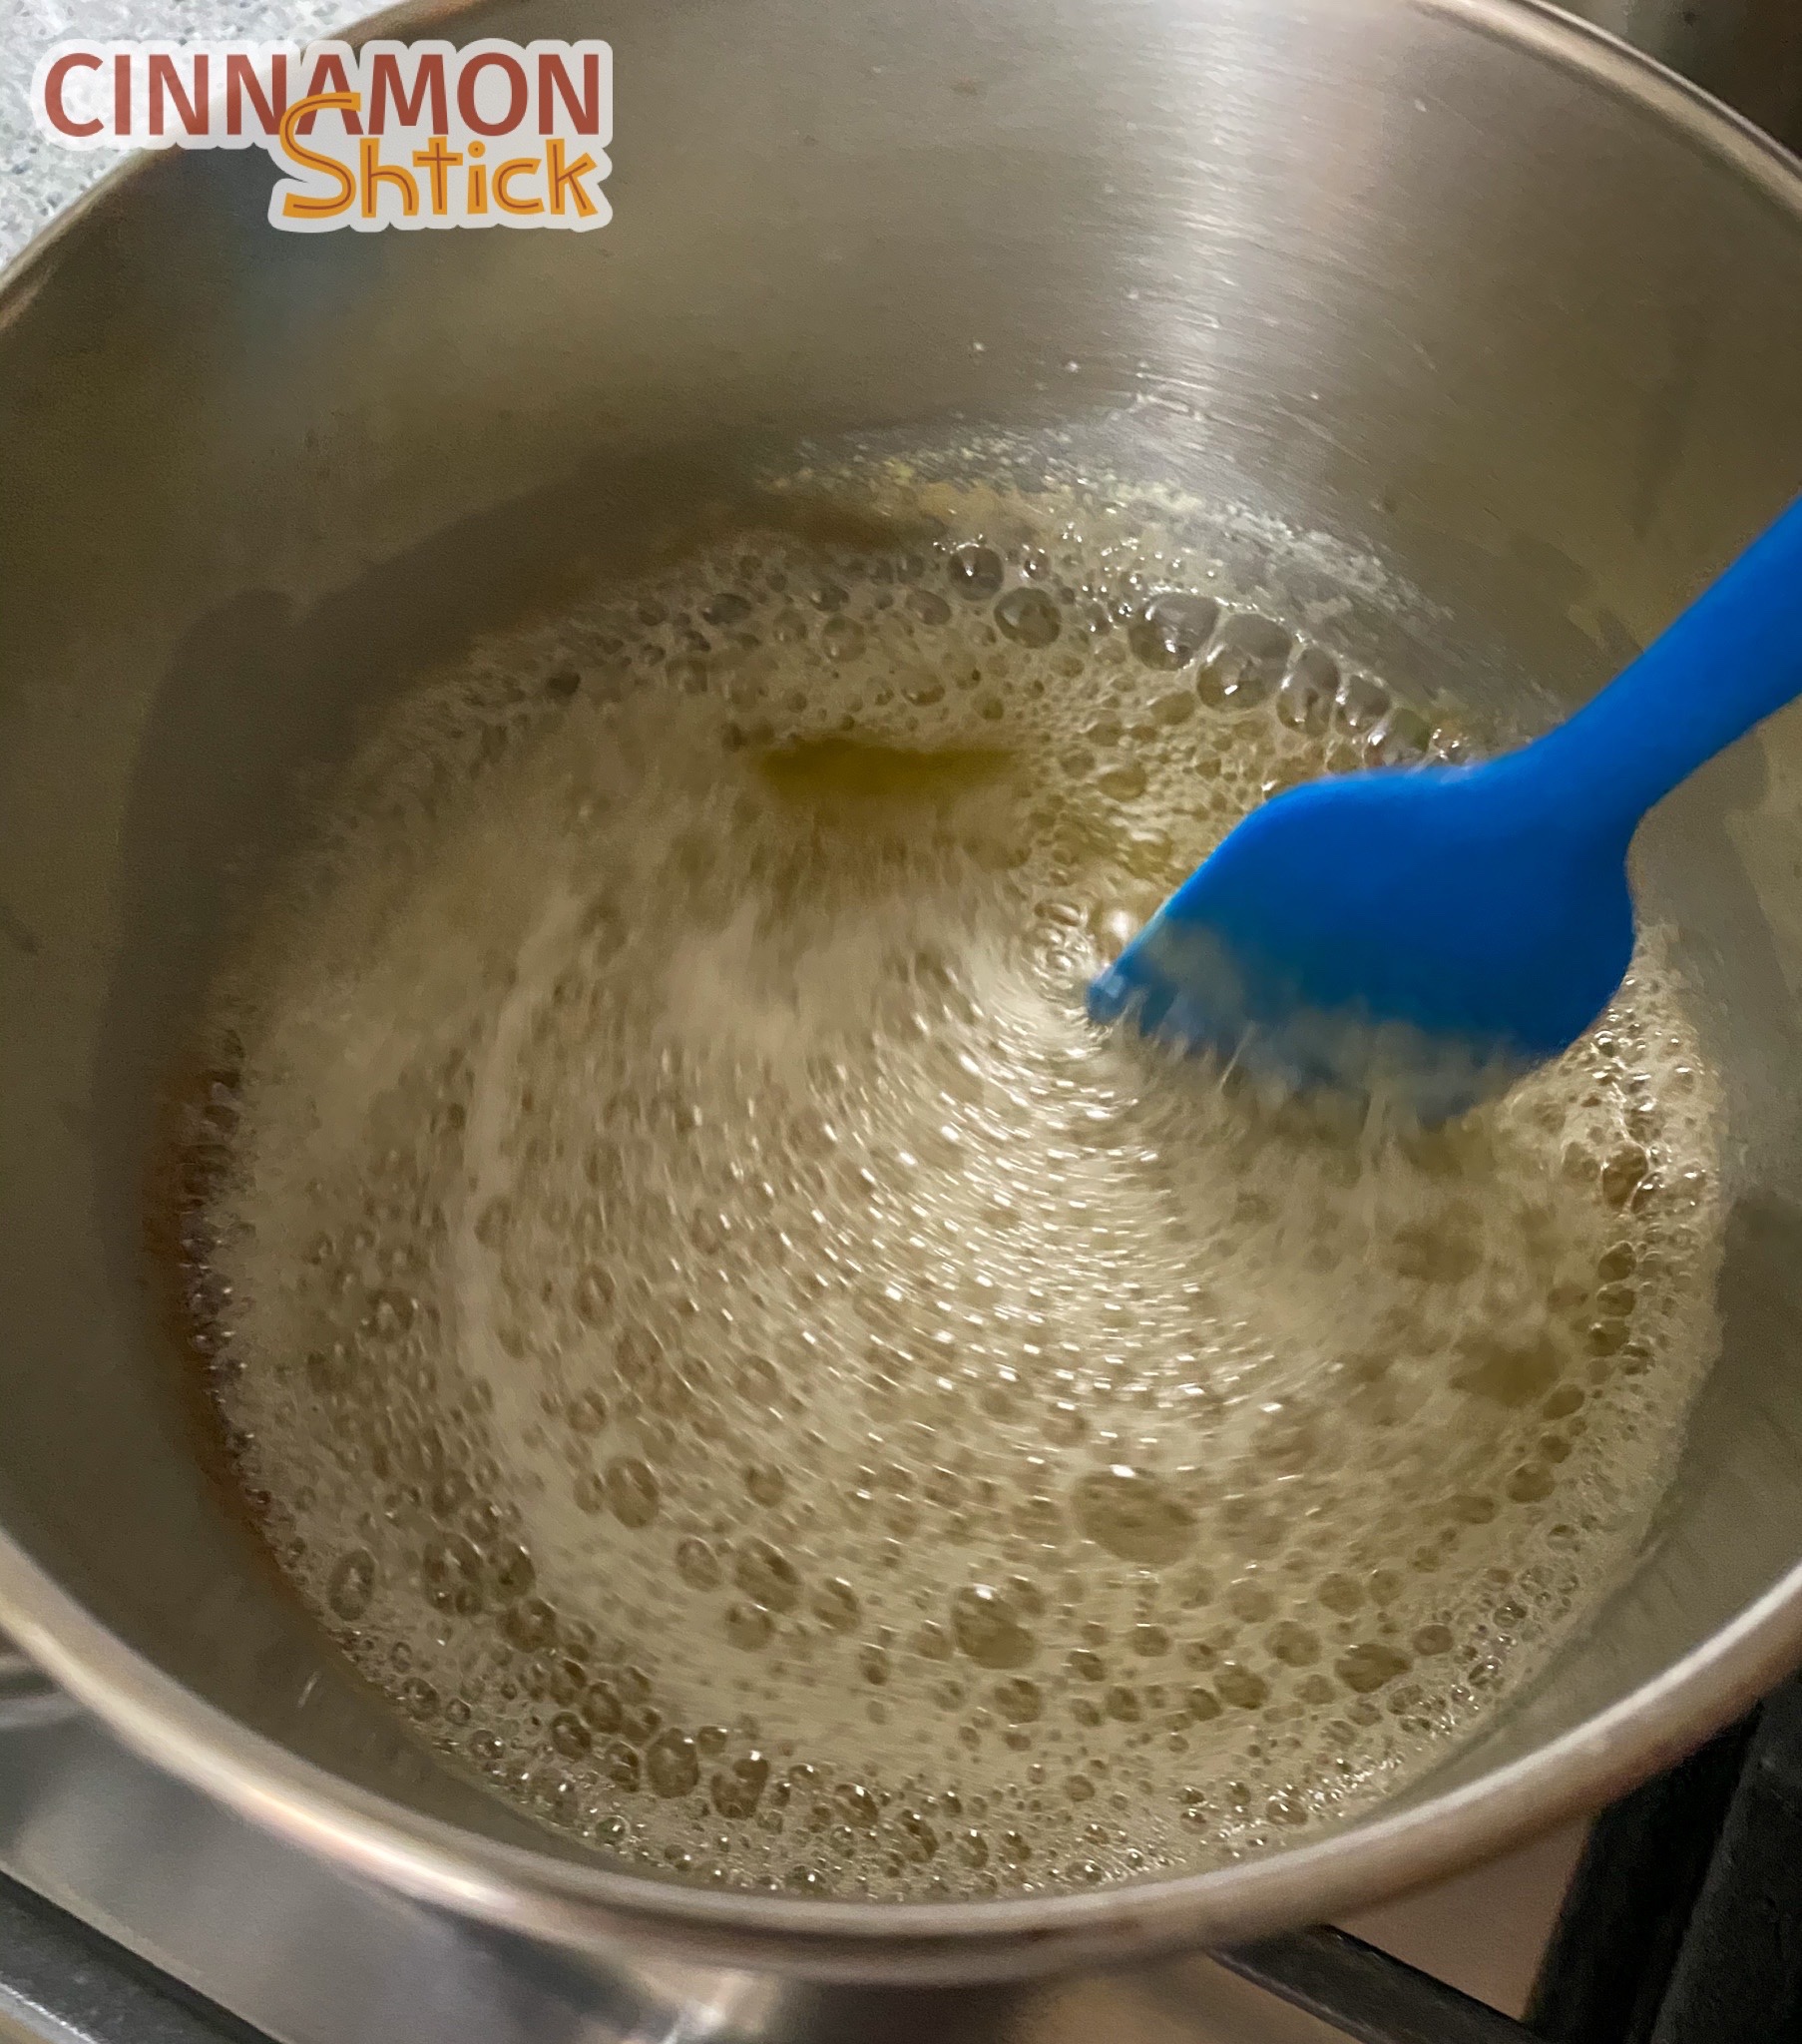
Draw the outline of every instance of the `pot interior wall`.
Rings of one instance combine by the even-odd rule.
[[[916,1],[829,13],[809,0],[497,0],[460,18],[459,35],[610,35],[617,48],[616,222],[599,235],[282,236],[263,220],[272,168],[259,154],[160,159],[23,265],[0,305],[0,1522],[46,1573],[179,1683],[336,1774],[474,1829],[567,1852],[420,1751],[319,1643],[212,1489],[195,1453],[192,1381],[146,1297],[142,1214],[155,1107],[225,933],[368,708],[470,637],[719,515],[760,472],[847,432],[1032,435],[1074,422],[1063,460],[1170,482],[1226,508],[1219,544],[1298,591],[1321,554],[1271,540],[1266,514],[1384,570],[1337,623],[1341,644],[1406,684],[1544,715],[1590,690],[1787,499],[1802,457],[1802,194],[1748,142],[1683,132],[1676,86],[1629,93],[1536,21],[1418,0],[992,0],[970,15]],[[1728,1338],[1659,1540],[1633,1580],[1517,1711],[1450,1771],[1465,1781],[1539,1747],[1661,1672],[1767,1592],[1802,1555],[1802,1180],[1795,994],[1802,983],[1802,731],[1792,714],[1673,800],[1643,847],[1646,896],[1678,922],[1732,1086],[1737,1179],[1723,1300]]]

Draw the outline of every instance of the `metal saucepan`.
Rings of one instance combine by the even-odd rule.
[[[969,1979],[1110,1960],[1324,1918],[1484,1855],[1629,1785],[1741,1708],[1802,1648],[1802,722],[1785,717],[1670,803],[1645,843],[1645,884],[1680,927],[1733,1095],[1735,1203],[1721,1293],[1727,1339],[1660,1530],[1637,1573],[1520,1706],[1412,1795],[1321,1841],[1216,1872],[1068,1897],[902,1906],[697,1891],[651,1880],[540,1830],[417,1746],[316,1635],[209,1479],[190,1372],[147,1292],[143,1218],[160,1082],[180,1055],[232,903],[254,893],[316,767],[340,752],[360,710],[430,661],[730,497],[736,480],[842,434],[1074,422],[1238,517],[1227,542],[1290,525],[1383,572],[1353,579],[1341,631],[1403,682],[1579,699],[1776,512],[1802,479],[1802,171],[1674,78],[1550,12],[1498,0],[480,0],[401,9],[389,34],[608,36],[617,48],[616,222],[599,235],[282,236],[265,225],[271,167],[261,154],[164,155],[118,174],[10,272],[0,309],[0,1618],[32,1655],[144,1753],[302,1843],[412,1893],[575,1946],[867,1979]]]

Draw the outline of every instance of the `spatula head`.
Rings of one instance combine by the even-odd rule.
[[[1286,792],[1249,814],[1090,987],[1089,1012],[1100,1023],[1126,1018],[1150,1035],[1188,1049],[1207,1050],[1258,1078],[1296,1089],[1329,1088],[1361,1098],[1384,1097],[1427,1122],[1457,1114],[1573,1044],[1617,990],[1633,949],[1633,913],[1624,863],[1628,830],[1547,802],[1542,778],[1516,769],[1517,757],[1477,766],[1396,769],[1325,779]]]

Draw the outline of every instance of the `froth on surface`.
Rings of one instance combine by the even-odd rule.
[[[305,870],[258,930],[221,1007],[235,1048],[200,1274],[226,1436],[273,1552],[347,1653],[429,1737],[543,1816],[656,1870],[720,1882],[883,1897],[1058,1888],[1215,1862],[1328,1826],[1418,1777],[1517,1688],[1619,1574],[1642,1536],[1713,1342],[1715,1105],[1671,976],[1651,946],[1599,1030],[1502,1103],[1435,1135],[1330,1126],[1085,1024],[1081,988],[1100,962],[1255,799],[1307,774],[1461,744],[1275,621],[1187,585],[1148,545],[1060,527],[865,556],[757,536],[474,653],[402,707],[348,772]]]

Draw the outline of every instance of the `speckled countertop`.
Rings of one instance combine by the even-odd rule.
[[[29,93],[34,67],[47,46],[71,37],[101,40],[157,37],[197,41],[225,37],[306,39],[374,9],[351,0],[0,0],[0,264],[8,260],[62,208],[119,160],[115,153],[67,150],[50,143],[36,131],[30,116]]]

